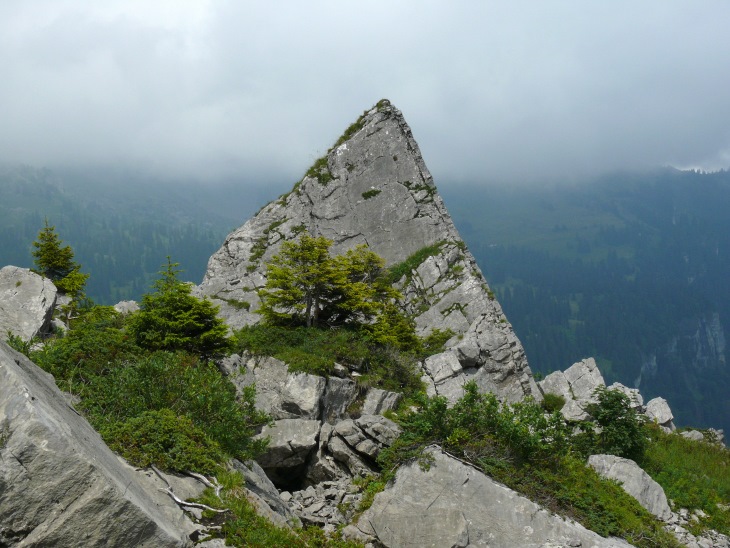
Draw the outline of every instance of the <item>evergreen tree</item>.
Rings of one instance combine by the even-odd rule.
[[[45,219],[45,225],[38,235],[37,240],[33,242],[34,249],[32,253],[38,273],[50,279],[58,290],[70,297],[71,301],[62,306],[62,313],[67,324],[78,308],[78,303],[84,300],[86,296],[84,291],[89,275],[80,272],[81,266],[74,261],[74,253],[69,245],[63,246],[63,242],[55,232],[55,227],[48,224],[49,220]]]
[[[48,278],[55,283],[62,280],[79,267],[74,261],[74,254],[70,246],[62,246],[63,242],[55,232],[55,226],[50,226],[45,218],[45,226],[39,233],[36,241],[32,242],[35,249],[32,253],[38,273]]]
[[[143,295],[140,311],[129,318],[129,332],[139,346],[153,350],[182,350],[208,358],[218,355],[229,348],[230,341],[227,335],[227,327],[222,320],[217,317],[218,308],[206,298],[201,300],[191,294],[191,284],[178,280],[178,263],[171,263],[169,256],[166,268],[160,272],[161,276],[154,284],[155,292]]]
[[[367,322],[378,315],[387,302],[401,295],[387,283],[383,259],[365,246],[359,246],[342,256],[332,258],[329,253],[332,241],[320,236],[315,238],[305,233],[298,242],[284,242],[279,254],[273,257],[267,268],[267,284],[259,293],[262,302],[259,312],[271,323],[301,322],[309,327],[323,324],[342,324],[350,322]]]

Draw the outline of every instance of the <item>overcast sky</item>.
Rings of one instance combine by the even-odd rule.
[[[730,166],[730,2],[722,1],[466,1],[309,1],[1,0],[0,11],[0,161],[44,165],[120,164],[153,170],[160,176],[216,178],[234,174],[252,180],[294,182],[361,112],[385,96],[404,112],[436,181],[514,182],[579,177],[611,170],[666,165],[712,169]]]

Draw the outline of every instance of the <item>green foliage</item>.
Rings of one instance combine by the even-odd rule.
[[[234,334],[235,350],[240,353],[246,352],[256,356],[272,356],[285,362],[291,370],[326,376],[332,374],[335,362],[362,373],[357,380],[361,383],[390,390],[402,391],[408,394],[422,389],[419,373],[416,369],[417,357],[410,353],[373,340],[366,328],[356,326],[328,329],[266,325],[259,324],[242,328]]]
[[[382,192],[381,189],[371,189],[367,191],[362,193],[362,197],[367,200],[376,196]]]
[[[63,242],[55,232],[55,227],[48,224],[48,220],[46,218],[44,227],[38,234],[37,239],[33,244],[34,250],[32,253],[38,273],[54,282],[61,280],[71,273],[78,266],[74,261],[74,254],[70,246],[62,246]]]
[[[218,308],[207,299],[200,300],[192,295],[190,284],[180,281],[178,277],[177,263],[171,263],[169,257],[166,268],[160,272],[161,276],[154,284],[155,292],[143,296],[140,310],[129,318],[129,333],[140,347],[155,350],[182,350],[206,357],[218,356],[230,347],[230,341],[227,336],[227,328],[221,319],[217,317]]]
[[[689,440],[675,433],[666,434],[653,424],[649,429],[651,438],[641,464],[644,470],[661,485],[667,496],[677,508],[686,508],[692,511],[699,509],[708,515],[698,524],[690,525],[693,529],[699,526],[716,530],[726,535],[730,535],[730,453],[725,447],[709,443]]]
[[[631,459],[635,461],[640,461],[647,446],[648,440],[644,417],[631,408],[631,402],[627,395],[618,390],[610,390],[603,386],[599,386],[594,393],[599,403],[587,405],[587,410],[599,428],[594,432],[592,424],[587,424],[585,436],[592,440],[592,453],[610,454]]]
[[[256,410],[254,387],[248,387],[238,398],[234,386],[210,363],[188,354],[159,351],[151,354],[136,345],[126,332],[124,318],[109,307],[95,307],[75,322],[65,336],[49,340],[41,349],[31,352],[32,361],[54,375],[60,388],[81,397],[79,406],[94,427],[102,433],[107,443],[114,443],[117,432],[149,411],[173,413],[177,417],[185,417],[219,447],[226,454],[244,460],[257,456],[265,448],[266,440],[252,440],[253,435],[269,420],[266,415]],[[151,446],[140,442],[135,450]]]
[[[545,393],[543,396],[542,406],[547,412],[552,413],[558,411],[562,409],[566,402],[565,398],[561,395],[550,393]]]
[[[422,451],[427,445],[437,444],[458,457],[472,463],[492,477],[554,511],[573,518],[600,534],[620,536],[641,547],[678,546],[673,539],[650,514],[616,484],[602,479],[591,469],[572,455],[570,430],[558,412],[546,415],[538,404],[528,401],[512,405],[500,404],[492,394],[479,394],[475,383],[467,383],[463,397],[450,408],[445,398],[417,395],[412,399],[417,408],[398,419],[403,431],[394,444],[380,453],[378,459],[387,477],[401,464],[415,458],[420,460],[423,467],[428,468],[429,464]]]
[[[67,322],[76,310],[76,303],[85,298],[84,289],[89,276],[80,272],[80,265],[74,261],[74,253],[70,246],[64,246],[55,231],[55,227],[49,225],[46,218],[44,228],[39,232],[37,240],[33,242],[34,251],[32,253],[38,273],[50,279],[61,292],[71,297],[71,302],[64,311]]]
[[[365,246],[360,246],[340,256],[331,257],[328,251],[333,242],[323,237],[316,238],[304,233],[299,240],[284,243],[279,254],[273,257],[267,268],[267,286],[259,292],[262,302],[259,311],[269,323],[288,324],[302,323],[309,327],[325,324],[340,325],[355,322],[366,322],[377,316],[387,302],[400,296],[388,283],[384,274],[384,261]]]
[[[211,525],[221,525],[219,538],[225,539],[226,545],[239,546],[294,548],[361,548],[362,544],[351,541],[343,541],[337,532],[332,538],[326,536],[321,528],[311,527],[300,529],[291,529],[277,526],[257,513],[254,507],[246,497],[244,487],[245,481],[239,472],[221,470],[216,477],[223,488],[218,498],[210,487],[203,492],[198,501],[213,508],[225,508],[229,510],[223,523],[220,523],[220,515],[209,511],[203,512],[203,522],[209,521]]]
[[[186,416],[179,416],[169,409],[147,411],[122,423],[116,423],[103,427],[100,433],[111,449],[118,452],[133,465],[143,467],[154,465],[163,470],[172,471],[194,471],[211,474],[217,469],[218,463],[223,462],[225,457],[219,445],[211,439]]]
[[[103,376],[95,378],[82,405],[93,425],[100,426],[127,421],[149,410],[161,411],[169,408],[177,415],[187,416],[204,430],[209,437],[217,442],[226,453],[242,460],[253,458],[263,450],[265,443],[252,439],[258,428],[268,422],[268,416],[255,409],[255,392],[253,387],[247,387],[240,398],[236,397],[235,387],[211,363],[198,361],[195,357],[181,353],[157,352],[150,355],[141,356],[134,362],[115,367]]]
[[[397,283],[403,276],[410,277],[412,271],[422,264],[425,260],[440,253],[443,247],[448,242],[444,241],[440,241],[435,244],[420,249],[412,254],[404,261],[391,266],[388,273],[388,279],[390,283]]]
[[[10,347],[23,354],[27,357],[29,357],[32,346],[37,342],[37,339],[32,339],[27,341],[18,335],[15,335],[12,331],[8,330],[7,333],[7,338],[6,342]]]
[[[358,487],[359,487],[363,494],[357,512],[361,513],[371,507],[376,495],[384,490],[390,476],[377,474],[363,477],[355,477],[353,480],[353,484]]]
[[[323,156],[315,161],[311,167],[307,171],[305,176],[316,179],[321,185],[326,185],[333,180],[333,176],[329,169],[327,156]]]

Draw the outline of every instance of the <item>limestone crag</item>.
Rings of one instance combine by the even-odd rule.
[[[199,293],[215,300],[228,324],[234,328],[257,323],[260,302],[257,291],[266,284],[266,263],[278,252],[282,242],[294,239],[303,232],[333,240],[332,253],[341,253],[363,243],[385,259],[388,266],[406,265],[398,284],[405,297],[404,305],[415,318],[418,332],[424,335],[434,329],[450,329],[456,334],[448,344],[462,368],[454,373],[446,386],[434,381],[429,382],[433,392],[455,399],[460,395],[461,386],[480,369],[486,366],[479,379],[484,387],[496,392],[502,399],[517,400],[529,394],[539,398],[522,346],[494,297],[473,257],[461,239],[439,195],[410,130],[400,111],[384,100],[362,115],[324,157],[317,161],[293,190],[266,206],[250,220],[227,237],[222,247],[211,257]],[[429,371],[424,369],[424,380],[428,381]]]
[[[560,518],[491,479],[476,469],[457,460],[437,449],[430,449],[433,460],[428,471],[423,470],[416,461],[403,466],[397,471],[395,480],[376,496],[372,505],[359,519],[356,525],[345,528],[345,535],[365,541],[375,541],[381,546],[398,548],[432,546],[511,548],[518,546],[525,548],[568,546],[581,546],[601,548],[631,546],[620,539],[604,538],[574,522]]]
[[[50,375],[0,341],[0,546],[141,546],[160,547],[193,545],[183,532],[189,527],[184,513],[165,497],[155,499],[137,479],[132,468],[125,465],[109,450],[95,431],[66,401]]]
[[[54,285],[50,280],[32,272],[28,269],[11,266],[5,266],[0,271],[0,340],[6,340],[9,331],[27,341],[50,331],[53,312],[56,304],[57,291]]]
[[[664,491],[660,485],[656,482],[632,460],[612,455],[591,455],[588,460],[588,464],[602,477],[620,482],[623,489],[640,503],[646,509],[662,521],[668,521],[671,516],[671,510]]]

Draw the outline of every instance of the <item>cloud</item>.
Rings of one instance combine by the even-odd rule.
[[[210,178],[233,175],[293,182],[364,109],[386,96],[402,109],[437,180],[520,182],[580,177],[608,170],[661,165],[727,167],[730,145],[730,107],[724,96],[730,82],[730,39],[725,28],[730,9],[726,2],[497,2],[373,1],[360,4],[330,1],[264,3],[260,2],[18,1],[0,5],[0,101],[5,115],[0,130],[0,160],[46,165],[133,164],[170,177],[188,176]]]

